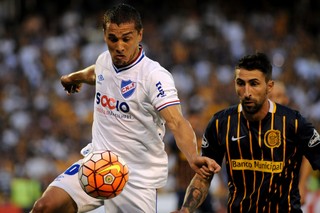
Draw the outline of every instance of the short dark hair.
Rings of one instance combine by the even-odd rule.
[[[236,69],[238,69],[242,68],[250,71],[251,70],[255,70],[255,69],[259,70],[264,73],[266,77],[266,81],[267,81],[271,80],[272,76],[272,66],[266,54],[259,52],[256,53],[251,55],[247,55],[242,58],[239,60],[237,66],[236,64]]]
[[[106,11],[103,18],[103,29],[106,30],[106,27],[107,23],[114,23],[118,25],[122,24],[123,23],[129,23],[134,22],[135,26],[135,28],[139,33],[142,28],[143,28],[140,14],[135,8],[130,5],[122,3],[117,5],[116,5]]]

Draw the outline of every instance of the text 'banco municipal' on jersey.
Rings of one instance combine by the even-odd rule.
[[[236,160],[232,160],[231,162],[231,165],[233,170],[246,170],[259,171],[273,173],[281,173],[283,169],[283,162],[264,161],[262,160],[249,160],[240,159]]]

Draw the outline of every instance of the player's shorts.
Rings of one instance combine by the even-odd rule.
[[[152,188],[140,188],[133,185],[129,181],[124,188],[120,195],[111,199],[105,200],[97,199],[93,198],[85,193],[81,187],[78,178],[78,173],[82,160],[79,160],[60,175],[49,185],[54,186],[61,188],[67,192],[75,202],[77,204],[79,213],[89,211],[97,208],[103,205],[105,206],[105,212],[110,213],[114,212],[123,213],[155,213],[157,208],[156,206],[157,202],[157,190]]]
[[[120,195],[111,199],[105,200],[97,199],[93,198],[85,193],[81,187],[78,178],[78,173],[82,160],[82,159],[68,168],[65,172],[57,177],[49,186],[55,186],[64,189],[71,197],[77,205],[79,213],[84,212],[90,211],[104,205],[105,210],[104,212],[110,213],[114,212],[123,213],[152,213],[156,212],[157,206],[157,190],[153,188],[142,188],[134,186],[130,181],[130,175],[129,180]],[[80,151],[83,156],[88,155],[93,149],[91,143],[90,143]],[[99,208],[99,212],[101,212],[101,208]]]
[[[58,176],[49,186],[53,186],[61,188],[67,192],[75,202],[77,204],[78,210],[79,213],[89,211],[104,205],[104,201],[100,199],[96,199],[86,194],[82,188],[81,189],[80,183],[78,179],[78,173],[82,160],[79,160],[79,161],[75,163],[70,167],[63,173]]]
[[[137,213],[156,213],[157,206],[157,191],[156,189],[148,188],[142,188],[133,186],[129,181],[124,188],[124,189],[121,194],[116,197],[113,198],[108,200],[105,200],[105,206],[106,212]]]

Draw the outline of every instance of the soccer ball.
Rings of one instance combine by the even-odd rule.
[[[122,158],[107,149],[102,151],[95,151],[87,155],[83,160],[83,162],[79,169],[78,175],[81,187],[86,193],[92,197],[99,199],[109,199],[115,197],[120,194],[128,181],[129,173],[128,167]]]

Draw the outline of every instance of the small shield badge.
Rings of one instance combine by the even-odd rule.
[[[124,81],[126,80],[122,80],[121,83],[121,93],[124,98],[129,98],[134,92],[136,88],[136,82],[134,82],[130,80]]]

